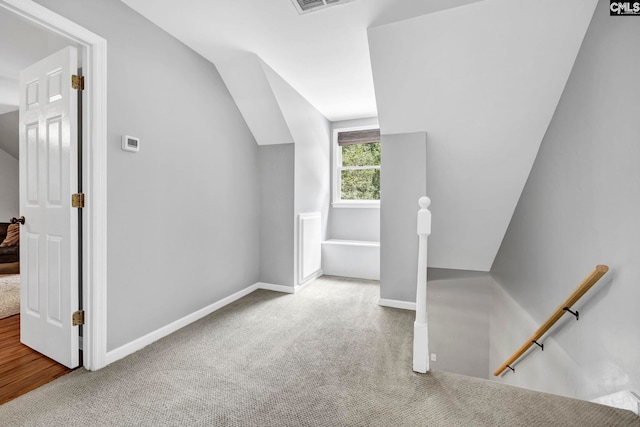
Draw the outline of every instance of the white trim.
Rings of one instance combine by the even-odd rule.
[[[321,255],[322,229],[321,221],[322,217],[320,212],[310,212],[308,213],[300,213],[298,216],[298,225],[297,230],[298,234],[297,243],[298,254],[297,265],[299,286],[309,280],[313,280],[316,276],[321,267]],[[306,250],[307,248],[305,238],[305,233],[308,227],[313,227],[305,224],[313,222],[308,220],[318,220],[316,225],[317,229],[315,229],[317,233],[313,233],[318,240],[312,240],[313,245],[310,251]],[[306,256],[314,257],[314,263],[319,269],[305,277],[304,275],[303,267]],[[314,251],[317,250],[317,263],[315,262]],[[311,255],[307,253],[311,251]],[[318,245],[315,246],[316,241]]]
[[[349,200],[340,200],[332,202],[332,208],[356,208],[360,209],[364,208],[369,209],[380,209],[380,200],[362,200],[358,201],[354,200],[353,201]]]
[[[386,299],[380,298],[378,301],[378,305],[385,307],[388,307],[402,309],[416,311],[416,306],[415,302],[410,302],[398,300]]]
[[[86,313],[86,318],[83,355],[85,369],[94,370],[106,366],[106,327],[107,223],[107,157],[106,153],[107,129],[107,91],[106,87],[107,67],[107,41],[69,20],[30,0],[0,0],[0,6],[22,17],[38,26],[43,27],[66,38],[82,47],[83,72],[86,77],[85,99],[83,105],[85,150],[83,159],[84,185],[87,196],[87,205],[83,212],[83,237],[84,306]]]
[[[306,280],[301,284],[294,286],[289,286],[273,284],[261,282],[256,283],[257,289],[263,289],[278,292],[293,294],[297,293],[301,291],[309,285],[319,277],[323,275],[322,269],[317,271],[317,272],[313,274]]]
[[[322,270],[318,270],[307,278],[304,282],[299,284],[295,286],[295,290],[294,293],[297,293],[301,291],[308,286],[314,281],[323,275],[323,271]]]
[[[416,322],[414,324],[413,356],[413,372],[424,373],[429,372],[429,362],[428,339],[428,325],[425,323]]]
[[[101,38],[102,42],[94,42],[91,50],[93,54],[92,80],[88,83],[93,96],[88,101],[93,111],[89,117],[94,119],[87,121],[89,136],[88,140],[94,142],[87,145],[86,154],[88,169],[85,173],[85,186],[90,192],[87,198],[90,209],[85,215],[86,222],[85,267],[86,287],[85,306],[90,313],[89,338],[90,354],[85,360],[85,369],[95,370],[106,366],[107,338],[107,243],[108,239],[107,228],[107,74],[107,42]]]
[[[109,364],[121,359],[182,328],[228,305],[258,289],[258,284],[253,284],[227,297],[186,316],[183,317],[171,323],[122,346],[110,351],[106,355],[106,362]]]
[[[295,288],[291,286],[278,285],[274,284],[266,283],[262,282],[258,282],[256,285],[258,289],[270,290],[271,291],[286,293],[292,294],[295,293]]]
[[[373,166],[369,165],[367,166],[346,166],[338,167],[338,170],[343,171],[364,170],[380,170],[380,166],[378,165]]]
[[[380,247],[380,242],[368,241],[349,240],[333,239],[328,239],[330,240],[323,241],[321,245],[336,246],[347,246],[368,247]]]
[[[106,364],[112,363],[134,353],[139,350],[204,317],[246,296],[258,289],[263,289],[272,291],[292,294],[298,291],[299,286],[293,287],[260,282],[258,282],[195,312],[181,318],[167,325],[145,335],[135,340],[106,353]]]
[[[414,372],[425,373],[429,370],[428,328],[427,295],[427,291],[428,283],[427,278],[428,238],[431,233],[431,224],[432,216],[429,208],[431,201],[428,197],[424,196],[419,198],[418,203],[420,207],[417,216],[417,233],[419,237],[417,281],[415,303],[416,317],[414,324],[413,368]]]

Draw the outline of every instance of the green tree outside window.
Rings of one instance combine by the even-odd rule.
[[[380,167],[381,159],[380,142],[369,143],[345,145],[340,147],[341,151],[342,163],[340,169],[340,188],[342,200],[380,200]]]

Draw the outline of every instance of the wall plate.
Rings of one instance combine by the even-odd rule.
[[[134,137],[127,135],[123,135],[122,138],[122,150],[127,151],[134,152],[138,152],[140,149],[140,138]]]

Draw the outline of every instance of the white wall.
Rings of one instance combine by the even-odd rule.
[[[525,309],[537,325],[541,324],[597,264],[608,264],[611,270],[575,307],[580,311],[580,321],[570,320],[559,330],[551,332],[554,342],[568,357],[555,357],[546,352],[529,356],[517,370],[516,375],[506,375],[503,380],[517,385],[566,394],[577,398],[590,399],[624,390],[640,393],[640,343],[638,302],[640,298],[640,222],[637,215],[640,210],[640,127],[640,85],[632,84],[640,74],[640,22],[632,17],[609,17],[609,1],[600,0],[568,82],[547,133],[493,267],[492,272],[515,302]],[[509,333],[532,334],[533,330],[521,331],[506,330],[500,340],[512,340]],[[514,349],[501,351],[499,359],[505,359]],[[542,368],[548,381],[539,381]]]
[[[122,3],[108,0],[71,1],[38,0],[42,4],[107,39],[108,45],[108,227],[107,348],[113,350],[249,286],[259,281],[259,179],[258,146],[214,66]],[[122,133],[141,137],[141,152],[134,154],[122,151],[119,144]]]
[[[338,208],[331,206],[329,212],[327,238],[332,239],[358,240],[365,241],[380,241],[380,208]],[[376,117],[369,118],[331,122],[331,135],[337,129],[364,126],[378,127],[378,121]],[[335,153],[332,151],[336,148],[333,141],[331,141],[331,156],[332,162],[335,158]],[[333,201],[333,193],[331,196]]]
[[[521,193],[541,142],[571,70],[597,0],[540,0],[536,1],[486,0],[472,4],[369,29],[369,43],[380,125],[383,135],[425,131],[429,134],[427,195],[433,200],[433,233],[430,238],[430,267],[489,271]]]
[[[294,286],[294,144],[280,144],[278,145],[264,145],[259,148],[260,186],[260,281],[265,283],[288,286]]]
[[[18,153],[19,149],[18,132],[19,125],[18,120],[18,110],[0,115],[0,222],[7,222],[12,217],[16,217],[20,215],[19,206],[19,168]]]
[[[429,352],[437,355],[437,361],[430,361],[430,369],[457,373],[486,379],[490,376],[488,372],[490,351],[490,314],[493,310],[492,304],[492,290],[496,283],[488,273],[456,270],[433,269],[429,268],[428,273],[427,303],[429,330]]]
[[[11,217],[17,217],[20,215],[19,206],[19,164],[18,160],[5,151],[0,148],[0,222],[8,222]]]
[[[329,208],[330,184],[330,122],[321,114],[303,97],[266,64],[263,63],[264,69],[295,143],[294,166],[294,211],[296,218],[294,236],[295,254],[298,254],[298,231],[297,216],[301,213],[320,212],[322,216],[322,240],[326,240],[327,230],[327,220]],[[299,284],[297,255],[294,261],[295,285]]]
[[[17,159],[19,158],[19,110],[5,113],[0,115],[0,149],[5,151],[13,157]]]
[[[418,199],[426,194],[427,137],[425,133],[411,133],[413,134],[382,135],[381,155],[383,164],[381,168],[381,199],[380,218],[381,224],[380,257],[380,298],[400,301],[415,302],[416,290],[418,241],[417,228]]]
[[[330,183],[329,167],[330,123],[304,98],[267,64],[255,54],[246,54],[224,62],[219,65],[223,78],[259,145],[263,146],[260,150],[261,217],[261,281],[281,285],[294,287],[300,281],[297,274],[298,252],[298,213],[320,212],[322,216],[322,238],[326,239],[327,229]],[[273,149],[263,149],[268,146],[274,145]]]

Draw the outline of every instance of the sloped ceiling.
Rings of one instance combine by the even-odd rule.
[[[263,67],[264,63],[257,55],[250,53],[225,61],[216,66],[226,85],[239,108],[258,145],[268,145],[293,143],[294,141],[270,83]]]
[[[426,131],[428,148],[427,173],[428,196],[432,199],[433,225],[429,245],[429,267],[489,271],[507,228],[547,128],[565,85],[598,0],[486,0],[479,3],[410,19],[369,29],[369,44],[381,133],[388,134]]]
[[[328,119],[332,121],[376,116],[376,105],[371,74],[366,29],[372,25],[384,23],[476,2],[481,0],[358,0],[304,15],[300,15],[290,0],[121,0],[125,3],[217,65],[249,52],[256,54]]]
[[[217,66],[218,70],[240,110],[258,145],[268,145],[298,143],[304,143],[309,133],[313,128],[313,119],[310,115],[318,115],[326,120],[312,105],[256,54],[245,54],[234,59],[226,61]],[[325,149],[329,150],[329,140]]]
[[[428,143],[427,186],[433,213],[433,233],[430,240],[430,267],[488,271],[491,267],[571,69],[598,0],[359,0],[320,12],[299,16],[288,0],[215,2],[200,0],[173,2],[166,0],[122,0],[217,65],[259,144],[293,143],[292,135],[264,68],[266,64],[331,121],[372,116],[377,109],[382,134],[426,132]]]

